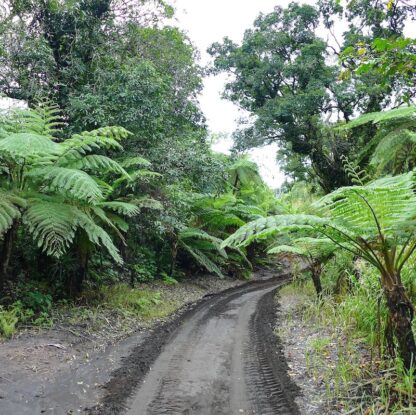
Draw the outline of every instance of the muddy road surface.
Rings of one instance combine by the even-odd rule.
[[[287,277],[283,276],[270,279],[257,281],[241,287],[232,289],[203,301],[183,317],[176,327],[156,332],[124,362],[124,367],[115,372],[113,378],[107,385],[107,395],[101,404],[89,413],[95,414],[165,415],[232,415],[247,414],[270,415],[291,415],[300,413],[293,401],[297,391],[287,375],[287,367],[277,339],[272,330],[276,313],[273,297],[276,289],[286,282]]]

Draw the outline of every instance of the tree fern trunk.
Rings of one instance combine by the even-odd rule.
[[[316,263],[311,266],[312,279],[318,299],[322,297],[322,289],[321,278],[322,266],[320,263]]]
[[[5,283],[10,279],[9,268],[12,255],[13,246],[16,236],[18,226],[16,222],[6,233],[4,237],[3,244],[1,252],[0,265],[0,292],[4,292],[3,291],[5,287]]]
[[[71,274],[69,284],[69,295],[73,298],[78,296],[81,292],[83,283],[86,277],[88,270],[88,261],[89,257],[88,253],[79,253],[79,260],[75,270]]]
[[[389,318],[392,326],[392,330],[397,341],[398,351],[403,361],[406,368],[409,369],[413,366],[416,367],[415,361],[416,357],[416,345],[414,335],[412,329],[412,322],[414,315],[414,308],[403,286],[398,284],[389,289],[385,289],[385,293],[387,298],[387,305],[389,312]]]
[[[84,231],[80,231],[78,235],[75,246],[76,252],[77,264],[73,273],[70,274],[68,290],[70,297],[74,297],[78,296],[81,292],[83,283],[86,277],[88,269],[88,265],[90,250],[90,243],[88,237]]]

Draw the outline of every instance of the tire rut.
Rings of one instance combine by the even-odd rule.
[[[264,295],[260,300],[256,310],[251,319],[249,329],[251,341],[247,346],[245,351],[246,357],[246,362],[245,371],[248,382],[247,386],[254,414],[269,415],[284,414],[295,415],[299,415],[300,413],[295,403],[295,398],[298,390],[287,374],[288,367],[281,348],[277,338],[274,334],[273,329],[276,317],[276,307],[273,300],[275,290]]]
[[[286,373],[287,367],[277,339],[272,332],[276,313],[273,295],[276,289],[288,280],[288,274],[271,279],[249,283],[202,300],[191,309],[185,311],[172,321],[157,328],[147,340],[132,353],[106,386],[107,393],[102,403],[86,413],[97,415],[121,414],[127,411],[127,415],[228,415],[232,414],[283,415],[298,415],[299,411],[294,403],[296,390]]]

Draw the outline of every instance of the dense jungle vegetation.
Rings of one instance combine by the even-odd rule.
[[[416,39],[407,37],[405,28],[415,24],[416,8],[409,0],[355,0],[347,2],[320,0],[313,6],[294,2],[257,17],[239,45],[226,38],[208,48],[214,62],[208,69],[198,66],[198,52],[187,35],[173,25],[174,9],[164,1],[82,0],[6,0],[0,14],[0,90],[4,97],[19,100],[27,105],[3,112],[0,122],[0,289],[1,295],[0,330],[5,337],[11,335],[19,321],[33,321],[62,300],[81,301],[83,291],[122,284],[131,286],[156,280],[175,283],[198,273],[212,273],[220,277],[249,278],[254,265],[268,254],[304,258],[317,294],[317,304],[358,304],[349,322],[368,340],[368,347],[380,349],[380,369],[389,364],[402,365],[402,376],[413,379],[416,358],[415,325],[416,177]],[[212,152],[211,138],[197,100],[203,77],[224,72],[231,76],[223,94],[249,114],[234,135],[234,150],[230,156]],[[275,142],[279,143],[277,158],[288,179],[278,192],[267,188],[256,166],[244,153],[248,149]],[[414,407],[414,394],[399,397],[401,407]],[[345,24],[346,32],[338,33],[338,22]]]

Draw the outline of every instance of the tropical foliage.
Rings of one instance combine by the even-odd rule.
[[[0,13],[0,92],[21,108],[3,112],[0,123],[0,295],[4,332],[15,326],[20,285],[46,286],[39,302],[48,307],[58,298],[79,297],[83,289],[150,282],[158,278],[166,282],[205,273],[226,277],[250,278],[253,265],[267,253],[274,258],[297,256],[308,266],[321,305],[333,292],[322,278],[340,257],[348,253],[349,269],[355,280],[347,288],[367,293],[374,312],[377,303],[386,316],[384,340],[391,350],[397,349],[408,370],[415,361],[413,274],[410,270],[416,248],[416,176],[415,40],[406,36],[406,24],[416,17],[410,1],[395,0],[318,1],[316,5],[302,5],[294,2],[257,17],[252,28],[247,29],[240,44],[226,38],[208,48],[214,62],[205,72],[198,62],[198,53],[188,36],[173,24],[173,8],[164,1],[33,1],[7,0]],[[215,154],[211,149],[210,135],[198,102],[203,73],[225,73],[230,75],[223,95],[246,112],[234,134],[232,155]],[[279,146],[277,157],[287,180],[277,192],[269,189],[245,150],[277,142]],[[336,27],[339,21],[347,28],[341,35]],[[369,280],[375,286],[377,277],[379,286],[363,290]]]

